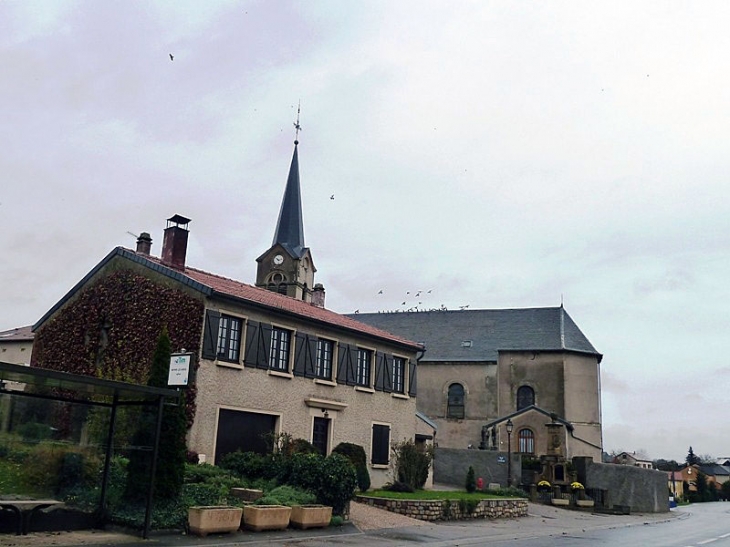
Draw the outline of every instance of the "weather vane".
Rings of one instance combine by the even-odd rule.
[[[297,117],[295,124],[294,122],[295,132],[295,144],[298,144],[298,134],[301,129],[300,120],[301,101],[300,100],[298,104]]]

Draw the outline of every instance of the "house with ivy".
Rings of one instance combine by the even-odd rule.
[[[257,259],[255,283],[251,284],[218,275],[186,263],[190,219],[177,214],[168,219],[159,256],[152,254],[152,237],[146,232],[139,236],[135,250],[116,246],[34,325],[35,338],[31,366],[137,383],[146,382],[157,338],[164,327],[168,330],[173,352],[193,356],[185,393],[189,426],[186,445],[202,462],[215,463],[225,454],[236,451],[266,452],[266,438],[282,433],[309,441],[325,456],[340,442],[356,443],[366,450],[373,487],[386,483],[391,443],[406,440],[430,442],[435,434],[433,423],[416,409],[416,366],[423,349],[419,343],[326,309],[324,287],[314,282],[315,269],[311,251],[304,243],[297,142],[295,146],[272,245]]]

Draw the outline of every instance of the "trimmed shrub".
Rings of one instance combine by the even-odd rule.
[[[252,452],[248,452],[236,451],[225,455],[218,464],[219,467],[226,469],[240,476],[252,479],[264,476],[266,471],[268,458],[260,454]]]
[[[346,457],[351,461],[355,468],[358,487],[361,492],[365,492],[371,487],[371,481],[367,467],[367,459],[366,454],[362,446],[356,444],[343,442],[339,444],[333,449],[333,453],[341,454]]]
[[[356,474],[352,463],[345,457],[340,454],[334,453],[324,459],[322,467],[322,475],[320,484],[316,492],[318,502],[322,504],[332,506],[334,515],[343,515],[347,506],[354,494],[357,483]]]
[[[288,506],[299,505],[307,505],[316,503],[317,499],[313,493],[302,489],[287,485],[282,485],[268,492],[265,497],[259,499],[272,498],[279,500],[279,504]]]
[[[476,485],[475,472],[472,466],[469,466],[466,476],[465,483],[465,488],[467,492],[472,493],[476,491]]]
[[[428,449],[424,451],[419,449],[412,440],[393,444],[392,450],[395,472],[395,481],[408,484],[414,490],[422,489],[428,478],[429,469],[433,458],[433,452]]]

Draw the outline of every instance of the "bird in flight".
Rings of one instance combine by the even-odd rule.
[[[331,200],[334,200],[335,199],[335,195],[333,193],[330,197]]]
[[[383,294],[383,290],[381,290],[383,289],[379,290],[377,294]]]
[[[175,60],[174,59],[173,53],[172,55],[170,52],[169,56],[171,61]]]

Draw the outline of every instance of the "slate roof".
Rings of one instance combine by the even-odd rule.
[[[32,326],[25,326],[23,327],[19,327],[9,330],[0,332],[0,342],[16,342],[31,341],[34,339],[34,335],[32,331]]]
[[[352,318],[311,304],[295,298],[283,295],[211,273],[188,267],[182,272],[163,265],[159,258],[135,252],[122,247],[118,247],[113,250],[99,263],[37,322],[32,328],[36,330],[102,268],[114,258],[119,257],[137,263],[196,290],[208,297],[232,298],[246,304],[253,305],[269,310],[282,312],[303,319],[346,330],[356,334],[363,334],[405,346],[415,351],[422,349],[419,344],[399,335],[388,332],[381,328],[360,322]]]
[[[726,476],[730,475],[730,470],[728,467],[716,464],[700,464],[700,470],[705,474],[711,476]]]
[[[602,357],[578,327],[562,306],[546,308],[505,309],[494,309],[362,314],[350,315],[360,321],[424,344],[426,351],[422,361],[497,361],[499,351],[568,351],[596,355],[600,362]]]

